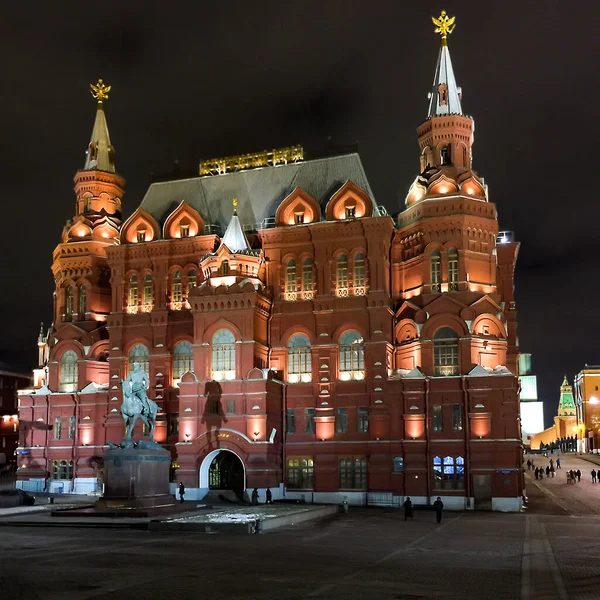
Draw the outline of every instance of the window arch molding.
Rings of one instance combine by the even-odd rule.
[[[139,207],[125,222],[121,228],[121,242],[130,244],[138,242],[138,231],[145,231],[145,242],[160,239],[160,228],[157,222],[151,214]]]
[[[150,346],[146,340],[137,340],[130,344],[127,350],[127,371],[128,373],[132,371],[134,362],[139,362],[143,371],[149,376],[149,363],[150,353],[149,348]]]
[[[469,329],[465,321],[459,316],[446,313],[444,314],[432,315],[425,323],[421,331],[420,338],[427,340],[432,340],[436,331],[442,327],[448,327],[454,329],[457,333],[459,337],[465,337],[469,335]]]
[[[303,222],[305,224],[320,221],[321,209],[316,200],[301,188],[297,187],[282,201],[276,211],[275,219],[277,225],[282,226],[296,225],[296,213],[302,210],[304,211]]]
[[[80,358],[75,350],[71,349],[65,349],[62,353],[59,359],[59,392],[74,392],[78,390],[78,362]]]
[[[327,221],[339,220],[343,220],[347,218],[346,209],[347,206],[353,205],[355,209],[352,216],[357,218],[373,216],[373,202],[367,193],[348,179],[332,196],[328,202],[325,209]]]
[[[434,376],[452,376],[459,375],[460,371],[459,346],[459,335],[452,327],[442,326],[437,329],[433,336],[434,366]]]
[[[365,378],[364,342],[363,334],[359,331],[350,327],[347,327],[341,330],[337,339],[338,349],[338,369],[339,379],[343,381],[353,380],[361,380]]]
[[[312,345],[310,337],[305,332],[296,332],[289,336],[286,344],[287,352],[287,379],[289,383],[309,383],[312,379]]]

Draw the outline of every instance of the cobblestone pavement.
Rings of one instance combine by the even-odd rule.
[[[354,509],[326,520],[252,536],[163,533],[132,530],[94,530],[40,527],[0,528],[0,597],[4,600],[115,600],[142,597],[146,600],[206,598],[210,599],[271,600],[280,596],[288,600],[418,600],[423,598],[506,600],[600,599],[600,515],[595,503],[596,492],[600,498],[600,484],[567,485],[564,477],[535,482],[528,477],[529,504],[525,514],[473,513],[445,513],[442,525],[436,525],[434,512],[416,510],[414,521],[404,522],[402,512],[394,509]],[[571,459],[583,471],[581,458],[565,458],[563,466],[571,468]]]

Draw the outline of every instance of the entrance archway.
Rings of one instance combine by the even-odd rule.
[[[223,449],[218,449],[209,453],[204,459],[200,468],[200,487],[211,490],[232,490],[241,498],[245,487],[245,467],[242,461],[238,455],[232,451]]]

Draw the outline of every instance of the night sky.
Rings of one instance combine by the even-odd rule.
[[[322,154],[330,136],[337,145],[356,143],[376,198],[391,213],[398,212],[419,167],[415,127],[424,119],[439,46],[430,18],[444,9],[457,17],[457,28],[448,41],[457,81],[463,88],[463,110],[475,118],[474,168],[490,187],[490,198],[498,207],[501,229],[513,230],[521,244],[516,281],[520,348],[532,354],[540,395],[546,404],[546,423],[555,415],[559,386],[565,372],[571,378],[586,364],[600,364],[600,347],[597,342],[598,265],[600,213],[596,167],[598,148],[598,16],[598,2],[507,2],[457,1],[437,4],[380,0],[331,0],[287,2],[128,2],[4,3],[0,25],[2,143],[0,147],[2,274],[0,356],[18,368],[33,366],[40,320],[49,325],[52,315],[51,257],[65,221],[74,215],[73,175],[82,167],[96,109],[88,87],[100,77],[114,87],[105,108],[119,172],[127,181],[124,209],[126,217],[139,205],[153,173],[169,172],[177,159],[183,169],[197,170],[199,160],[302,143],[308,157]]]

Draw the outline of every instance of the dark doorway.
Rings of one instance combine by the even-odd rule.
[[[244,469],[241,461],[234,453],[223,450],[214,458],[209,468],[209,490],[231,490],[241,497],[244,489]]]
[[[473,485],[474,507],[475,510],[492,510],[492,486],[491,475],[487,474],[473,475]]]

